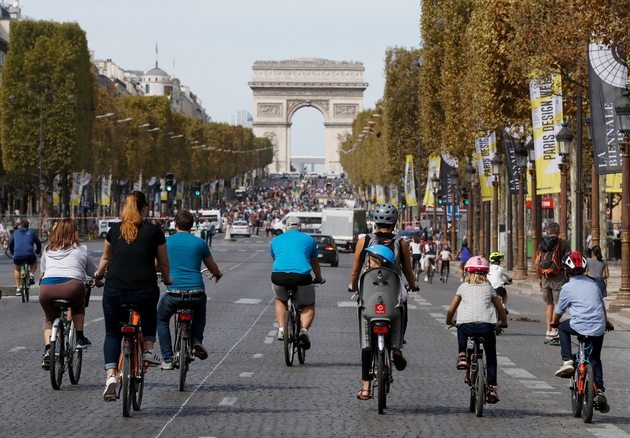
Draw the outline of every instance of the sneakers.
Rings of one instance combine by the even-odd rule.
[[[459,354],[457,360],[456,368],[460,370],[464,370],[468,368],[468,362],[465,354]]]
[[[597,406],[600,413],[608,413],[610,410],[610,406],[607,402],[607,399],[605,395],[603,390],[599,389],[597,389]]]
[[[193,345],[194,355],[201,360],[205,360],[208,356],[208,352],[205,347],[201,344],[201,342],[194,340]]]
[[[279,330],[277,336],[277,340],[279,341],[283,341],[284,339],[284,330]]]
[[[428,282],[428,276],[425,276],[424,279],[425,282]]]
[[[573,360],[569,359],[571,360],[564,360],[562,363],[561,367],[556,371],[555,376],[560,377],[563,375],[572,373],[575,370]]]
[[[607,399],[603,390],[599,389],[597,389],[597,403],[600,404],[607,403]]]
[[[106,382],[106,386],[105,390],[103,394],[104,401],[109,402],[116,400],[116,390],[118,385],[118,381],[116,375],[112,375],[107,378]]]
[[[22,293],[21,292],[21,288],[17,288],[16,291],[15,297],[16,296],[21,297]]]
[[[550,331],[546,332],[546,335],[544,343],[547,344],[558,344],[559,342],[559,336],[557,331],[555,332]]]
[[[163,370],[173,370],[174,368],[173,362],[162,362],[161,366],[159,367]]]
[[[149,363],[149,365],[154,366],[160,365],[162,363],[162,359],[155,353],[150,352],[146,349],[143,355],[143,361]]]
[[[34,274],[29,274],[29,283],[30,285],[34,285],[35,283],[35,279],[33,275]]]
[[[496,403],[500,401],[498,396],[497,387],[492,385],[488,385],[487,402],[490,403]]]
[[[84,337],[76,340],[76,349],[83,349],[88,347],[92,345],[88,338]]]
[[[299,340],[303,349],[306,350],[310,349],[311,344],[310,341],[307,330],[303,328],[304,329],[300,329]]]
[[[47,348],[43,356],[42,365],[42,369],[46,371],[49,371],[50,369],[50,348]]]

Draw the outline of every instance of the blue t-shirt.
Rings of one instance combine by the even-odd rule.
[[[311,269],[310,259],[318,257],[317,245],[312,237],[297,230],[290,230],[274,238],[270,247],[270,255],[274,260],[272,270],[274,272],[292,273],[306,275],[311,273]]]
[[[172,290],[204,290],[203,276],[200,272],[203,259],[209,257],[211,253],[209,248],[205,241],[186,232],[179,232],[166,238],[166,245],[170,266],[170,274],[173,280],[173,284],[168,288]]]
[[[571,277],[570,281],[564,284],[561,289],[557,306],[555,312],[561,315],[568,309],[571,315],[570,322],[571,328],[582,335],[587,336],[600,336],[604,334],[606,329],[606,323],[604,310],[605,306],[597,283],[591,279],[582,275]]]

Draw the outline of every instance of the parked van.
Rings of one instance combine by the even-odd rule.
[[[107,234],[109,231],[112,225],[118,222],[121,222],[121,219],[117,218],[113,219],[99,220],[99,229],[98,234],[101,239],[105,239]]]
[[[302,228],[306,228],[318,230],[321,228],[322,214],[321,212],[290,212],[284,216],[281,220],[273,225],[273,234],[277,236],[285,232],[286,232],[286,220],[290,217],[298,217],[300,220]]]

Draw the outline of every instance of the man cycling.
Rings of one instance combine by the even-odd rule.
[[[42,247],[41,242],[35,233],[29,229],[29,222],[26,220],[22,220],[18,229],[14,232],[9,241],[9,249],[14,255],[13,261],[14,263],[14,278],[16,285],[16,296],[21,296],[20,279],[20,272],[21,266],[25,263],[30,265],[29,281],[31,285],[35,284],[34,275],[37,269],[38,264],[36,255],[41,253]],[[36,253],[33,250],[33,245],[36,245]]]
[[[312,237],[300,232],[300,219],[293,216],[286,220],[287,231],[273,239],[270,248],[270,255],[274,259],[271,277],[272,287],[276,296],[275,313],[279,328],[277,339],[284,340],[284,324],[288,295],[286,286],[297,286],[296,301],[301,307],[301,328],[299,338],[302,348],[308,350],[311,344],[308,331],[314,319],[315,313],[315,288],[311,275],[311,269],[315,276],[314,283],[324,283],[318,259],[318,252],[317,245]]]
[[[587,261],[580,252],[572,252],[563,256],[562,265],[569,281],[562,286],[551,324],[552,328],[558,328],[561,349],[562,365],[555,374],[559,377],[573,373],[575,368],[571,346],[571,335],[579,335],[588,336],[592,343],[592,349],[590,353],[590,360],[593,370],[593,376],[597,389],[598,404],[607,403],[604,386],[602,364],[600,358],[605,331],[615,329],[607,318],[604,301],[596,282],[588,277],[584,276],[587,266]],[[571,318],[560,323],[560,319],[566,310],[570,310]]]
[[[428,277],[431,267],[435,265],[437,250],[437,246],[435,242],[433,242],[433,237],[429,236],[423,247],[423,250],[425,254],[425,274],[424,281],[428,281]]]
[[[157,329],[163,361],[161,368],[165,370],[173,370],[173,356],[171,335],[169,327],[169,322],[173,314],[183,307],[192,310],[194,315],[192,327],[193,347],[195,356],[202,360],[208,358],[208,352],[202,344],[204,331],[206,323],[206,310],[207,296],[204,289],[203,277],[200,272],[200,266],[202,262],[212,274],[216,283],[224,276],[213,259],[208,245],[201,239],[190,234],[194,221],[193,215],[188,210],[181,210],[174,217],[176,233],[166,238],[166,247],[171,266],[170,273],[173,283],[162,297],[157,308]]]

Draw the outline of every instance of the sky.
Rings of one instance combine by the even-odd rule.
[[[356,61],[364,63],[364,81],[370,83],[364,94],[363,108],[374,107],[375,102],[382,97],[384,85],[384,58],[386,49],[393,46],[412,48],[420,45],[420,0],[98,0],[20,0],[22,14],[34,19],[77,22],[86,33],[89,47],[97,59],[109,59],[125,70],[149,70],[155,66],[157,40],[159,67],[179,79],[201,98],[208,114],[213,121],[229,123],[232,115],[242,108],[253,114],[253,98],[248,83],[253,77],[252,66],[255,61],[274,61],[312,57],[340,61]],[[291,155],[324,155],[324,117],[315,108],[302,108],[293,116]]]

